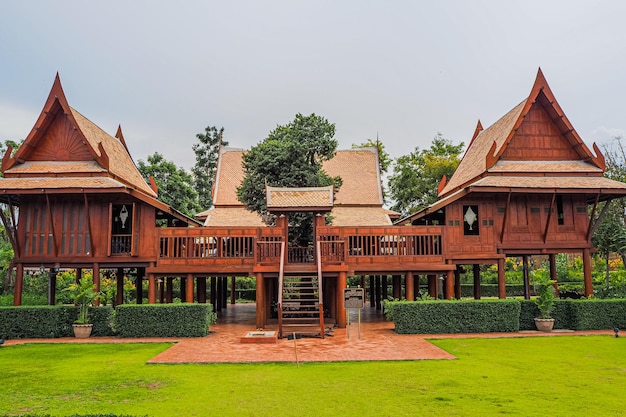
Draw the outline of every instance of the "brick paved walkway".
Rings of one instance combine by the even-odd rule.
[[[254,331],[254,305],[230,305],[222,314],[216,325],[212,326],[209,336],[198,338],[159,338],[125,339],[110,337],[97,337],[86,339],[65,338],[53,339],[32,339],[10,340],[5,342],[6,346],[25,343],[122,343],[145,342],[174,342],[173,346],[151,359],[147,363],[241,363],[264,362],[304,362],[394,360],[454,359],[454,356],[431,344],[427,339],[454,338],[551,336],[568,335],[612,335],[613,331],[588,331],[584,332],[556,331],[549,333],[530,332],[477,334],[429,335],[399,335],[394,332],[392,323],[384,321],[381,312],[370,308],[364,308],[359,339],[356,312],[351,315],[352,324],[349,329],[335,329],[330,336],[325,338],[279,339],[276,343],[266,344],[241,343],[241,339],[247,332]],[[271,325],[265,331],[277,330],[277,326]]]

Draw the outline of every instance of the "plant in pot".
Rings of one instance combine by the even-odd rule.
[[[77,283],[71,284],[67,289],[73,296],[75,305],[79,307],[79,312],[77,320],[74,322],[73,327],[75,337],[80,338],[88,338],[91,334],[93,324],[89,323],[89,319],[88,314],[89,308],[94,302],[100,298],[100,294],[96,290],[95,285],[91,276],[85,276]]]
[[[554,319],[551,315],[554,305],[555,296],[554,291],[554,280],[550,279],[546,271],[542,271],[536,275],[537,278],[535,282],[537,290],[537,297],[535,302],[539,310],[539,317],[534,319],[538,330],[546,332],[552,331],[554,324]]]

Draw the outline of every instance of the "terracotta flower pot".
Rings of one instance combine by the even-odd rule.
[[[74,336],[77,338],[89,338],[91,334],[93,326],[93,324],[73,324]]]
[[[538,331],[547,332],[551,332],[553,328],[554,324],[554,320],[553,318],[545,319],[539,318],[535,318],[535,323]]]

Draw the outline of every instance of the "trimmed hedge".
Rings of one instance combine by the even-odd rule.
[[[520,308],[520,302],[513,300],[463,300],[459,301],[423,301],[413,302],[401,301],[386,303],[387,315],[393,319],[396,332],[402,334],[468,333],[495,332],[514,332],[519,330]]]
[[[186,304],[179,304],[117,305],[114,326],[117,334],[121,337],[202,337],[208,334],[210,324],[214,323],[215,315],[210,304]]]
[[[386,303],[387,315],[389,319],[394,321],[396,332],[404,334],[503,332],[503,331],[536,330],[534,319],[540,315],[534,300],[490,300],[438,301],[421,301],[411,302],[403,301]],[[595,299],[588,300],[556,299],[552,316],[555,320],[554,329],[591,330],[600,330],[617,328],[626,329],[626,300],[618,299],[609,300]],[[517,318],[512,318],[511,304],[517,305]]]
[[[69,337],[73,336],[72,324],[78,317],[78,307],[72,306],[20,306],[16,307],[0,307],[0,338],[10,339],[31,338],[50,338]],[[111,323],[113,312],[112,307],[89,307],[90,320],[94,325],[92,335],[97,336],[112,335]]]

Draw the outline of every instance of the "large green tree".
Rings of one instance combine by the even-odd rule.
[[[393,173],[389,178],[389,194],[394,203],[392,209],[399,212],[403,215],[409,215],[437,201],[437,191],[438,185],[444,175],[449,179],[460,162],[461,153],[465,143],[455,144],[438,133],[433,140],[430,148],[421,150],[416,147],[414,151],[407,155],[397,158],[393,167]]]
[[[203,133],[195,134],[198,141],[192,147],[195,154],[196,162],[192,169],[195,190],[198,194],[198,198],[199,204],[202,209],[209,209],[212,205],[212,189],[216,173],[219,150],[221,146],[228,146],[228,142],[223,140],[224,127],[218,129],[214,126],[208,126]]]
[[[144,178],[148,181],[152,176],[159,190],[158,195],[158,199],[185,214],[191,216],[199,211],[198,194],[195,190],[193,185],[194,183],[192,175],[182,168],[175,165],[172,161],[167,161],[161,153],[156,152],[152,155],[148,156],[147,163],[141,160],[138,161],[138,168]]]
[[[313,114],[306,116],[297,113],[293,121],[283,126],[278,126],[261,142],[243,156],[243,165],[245,176],[238,190],[238,198],[249,210],[257,212],[265,219],[271,221],[267,215],[265,192],[265,186],[298,187],[313,187],[334,185],[337,190],[342,183],[339,177],[332,178],[322,168],[322,162],[334,156],[338,144],[334,137],[336,126],[323,117]],[[306,216],[290,216],[290,225],[293,232],[290,239],[296,244],[305,244],[310,232],[310,218]]]
[[[13,278],[12,269],[12,264],[14,256],[13,248],[8,237],[7,232],[3,224],[0,224],[0,275],[3,284],[0,292],[7,292],[12,285]],[[0,157],[4,156],[7,149],[11,146],[14,154],[23,142],[23,140],[18,142],[10,140],[6,140],[1,142],[0,143]],[[5,218],[10,218],[7,207],[3,203],[0,208],[6,214]]]
[[[611,254],[615,253],[620,255],[626,265],[626,227],[624,223],[624,215],[626,208],[626,202],[623,198],[609,202],[609,207],[605,210],[598,226],[594,232],[592,241],[597,250],[598,254],[604,257],[606,264],[606,282],[609,286],[609,261]],[[617,181],[626,182],[626,151],[623,137],[616,137],[611,144],[604,145],[603,149],[606,162],[606,167],[605,176]]]

